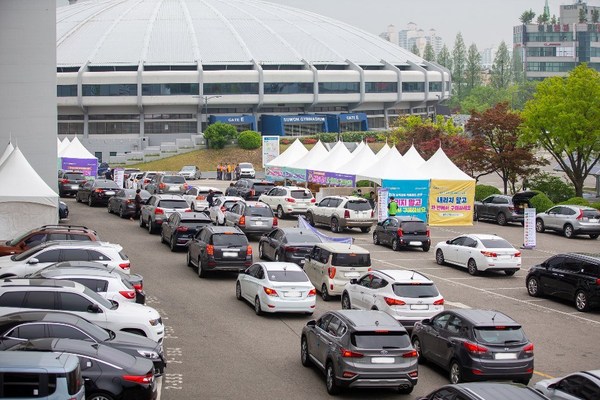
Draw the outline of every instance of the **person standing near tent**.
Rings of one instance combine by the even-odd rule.
[[[390,216],[394,216],[397,214],[398,210],[398,205],[393,196],[391,196],[389,200],[388,207],[388,215]]]

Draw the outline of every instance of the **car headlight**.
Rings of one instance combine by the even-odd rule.
[[[157,353],[153,351],[141,350],[137,350],[138,353],[144,357],[154,359],[158,359],[159,357],[158,353]]]
[[[152,326],[156,326],[160,324],[160,318],[155,319],[149,320],[150,325]]]

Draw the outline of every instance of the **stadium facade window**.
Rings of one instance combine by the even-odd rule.
[[[264,94],[313,94],[313,83],[291,83],[264,83]]]
[[[76,97],[77,95],[77,85],[57,85],[57,97]]]
[[[398,89],[398,82],[365,82],[365,93],[397,93]]]
[[[96,84],[94,85],[84,84],[82,88],[83,96],[137,96],[137,84]]]
[[[425,89],[425,83],[423,82],[402,82],[402,91],[406,93],[424,93]]]
[[[181,95],[199,95],[199,84],[195,83],[167,83],[163,84],[142,84],[142,96],[158,96]]]
[[[443,83],[441,82],[429,82],[429,91],[432,92],[440,92],[442,91]]]
[[[345,94],[360,93],[360,83],[356,82],[320,82],[319,85],[319,94]]]
[[[258,83],[205,83],[203,86],[203,95],[239,95],[248,94],[252,95],[258,94]]]

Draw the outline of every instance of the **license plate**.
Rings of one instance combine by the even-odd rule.
[[[238,255],[238,253],[236,252],[223,252],[223,257],[237,257]]]
[[[283,293],[284,297],[301,297],[301,292],[297,291],[288,291]]]
[[[592,223],[596,223],[600,222],[600,220],[598,219],[589,219],[588,222]]]
[[[418,241],[411,241],[410,240],[409,245],[414,246],[421,246],[422,243]]]
[[[345,273],[344,276],[347,277],[351,278],[355,278],[360,276],[360,273],[356,272],[347,272],[349,273]]]
[[[415,305],[411,305],[410,308],[412,310],[426,310],[430,307],[428,305],[420,304],[413,304]]]
[[[377,364],[392,364],[395,362],[395,358],[393,357],[372,357],[371,360],[372,363]]]
[[[255,221],[255,225],[258,226],[262,226],[263,224],[263,222],[261,221]]]
[[[504,360],[517,359],[517,354],[515,353],[495,353],[494,356],[495,359],[500,360]]]
[[[115,194],[115,192],[113,191],[107,191],[106,190],[105,195],[109,195],[110,196]]]
[[[498,255],[497,259],[509,259],[512,257],[509,255]]]
[[[74,189],[78,189],[79,187],[79,185],[71,185],[71,188]]]
[[[303,259],[299,261],[301,265],[302,264],[305,264],[305,259]]]

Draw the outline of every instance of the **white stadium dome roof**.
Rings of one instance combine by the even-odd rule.
[[[362,66],[389,64],[400,66],[413,64],[424,65],[425,61],[412,53],[376,36],[339,21],[306,11],[262,1],[246,0],[90,0],[57,9],[57,66],[62,67],[77,67],[85,65],[211,65],[259,64],[264,65],[340,64],[345,65],[352,63]]]

